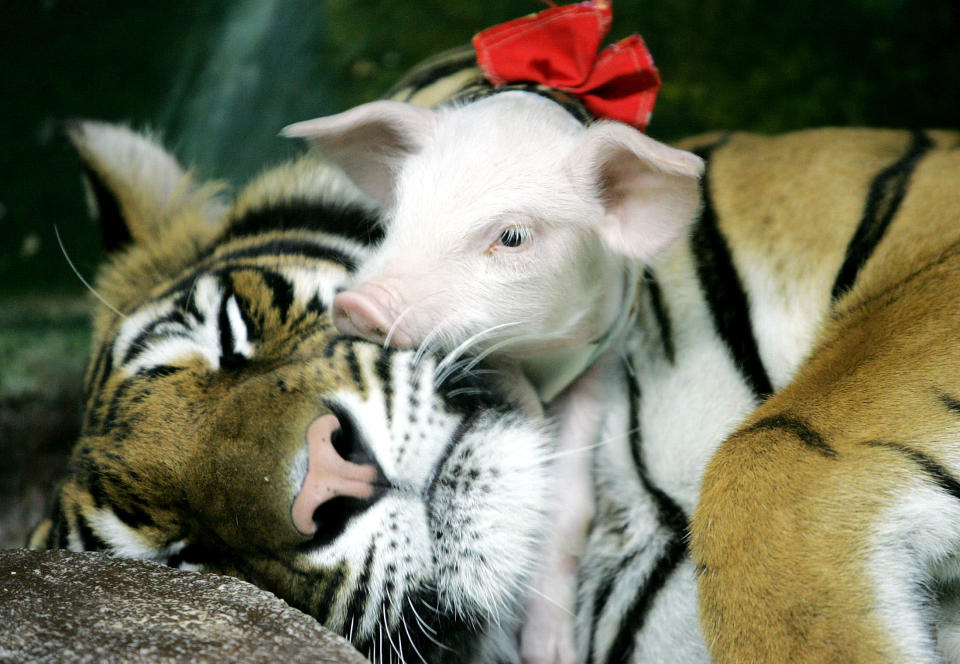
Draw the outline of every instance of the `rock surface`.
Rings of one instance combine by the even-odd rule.
[[[69,662],[73,663],[170,662],[320,664],[370,664],[349,643],[273,595],[240,580],[224,576],[181,571],[148,561],[114,558],[101,554],[60,551],[38,552],[12,548],[0,552],[0,662]]]

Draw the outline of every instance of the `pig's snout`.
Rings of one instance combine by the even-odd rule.
[[[318,530],[318,521],[328,536],[336,536],[352,514],[361,511],[366,502],[373,498],[379,474],[376,466],[366,463],[356,463],[346,460],[344,456],[355,458],[359,460],[368,459],[358,441],[346,440],[338,418],[332,414],[326,414],[316,418],[309,426],[306,434],[308,449],[308,470],[300,490],[293,501],[291,515],[295,528],[304,536],[314,536]],[[336,496],[358,499],[354,501],[332,501]],[[327,515],[320,507],[330,507]]]
[[[341,292],[334,299],[332,311],[333,321],[338,330],[345,334],[356,336],[379,343],[385,341],[389,335],[391,345],[398,348],[410,348],[414,343],[409,333],[398,323],[401,315],[397,310],[398,297],[384,286],[366,284],[358,288]]]

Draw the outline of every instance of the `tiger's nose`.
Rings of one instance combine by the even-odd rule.
[[[340,530],[358,507],[374,497],[379,470],[372,464],[350,462],[343,457],[358,457],[353,447],[360,447],[356,440],[347,440],[339,419],[333,414],[325,414],[315,419],[308,427],[306,436],[308,448],[308,469],[302,485],[294,500],[291,512],[294,525],[301,534],[312,537],[318,532],[318,523],[328,531],[337,523],[336,530]]]

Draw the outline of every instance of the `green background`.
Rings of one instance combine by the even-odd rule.
[[[89,276],[98,258],[98,232],[85,218],[75,162],[57,132],[57,120],[78,116],[125,122],[159,131],[181,159],[208,174],[240,181],[293,149],[275,134],[284,124],[374,99],[405,69],[430,53],[466,42],[479,29],[545,7],[534,0],[457,1],[287,0],[116,2],[0,1],[5,61],[0,77],[2,169],[0,180],[0,293],[78,293],[81,287],[64,260],[52,230],[55,223],[79,270]],[[665,81],[649,133],[663,140],[711,129],[781,130],[816,125],[956,126],[960,112],[960,14],[951,0],[659,0],[655,2],[616,0],[612,39],[637,31],[645,37]]]
[[[0,504],[0,546],[17,541],[37,513],[75,433],[91,300],[57,246],[55,227],[79,272],[90,280],[100,259],[98,228],[86,218],[76,160],[57,129],[63,119],[85,116],[156,130],[181,161],[205,175],[238,184],[265,166],[290,156],[298,146],[276,136],[288,122],[334,112],[377,97],[406,69],[431,53],[467,42],[479,29],[544,8],[532,0],[384,0],[170,0],[164,1],[0,0],[0,40],[4,52],[0,74],[0,458]],[[771,132],[816,125],[958,127],[960,118],[960,13],[954,0],[661,0],[655,2],[616,0],[612,40],[640,31],[650,48],[665,80],[649,133],[662,141],[714,129],[743,129]]]

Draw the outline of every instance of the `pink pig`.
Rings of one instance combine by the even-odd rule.
[[[429,109],[394,101],[371,102],[340,114],[290,125],[284,135],[308,138],[385,210],[386,238],[356,275],[355,286],[335,297],[333,319],[340,331],[399,347],[433,346],[451,351],[487,354],[528,409],[538,411],[541,400],[558,423],[558,495],[552,541],[529,600],[521,639],[524,662],[565,664],[577,661],[572,624],[575,567],[592,509],[588,454],[561,454],[589,448],[598,439],[612,358],[627,331],[641,267],[683,236],[696,214],[703,163],[697,156],[665,145],[622,123],[602,121],[585,126],[559,105],[532,92],[505,91],[465,104]],[[520,372],[532,381],[538,398],[523,390]]]

